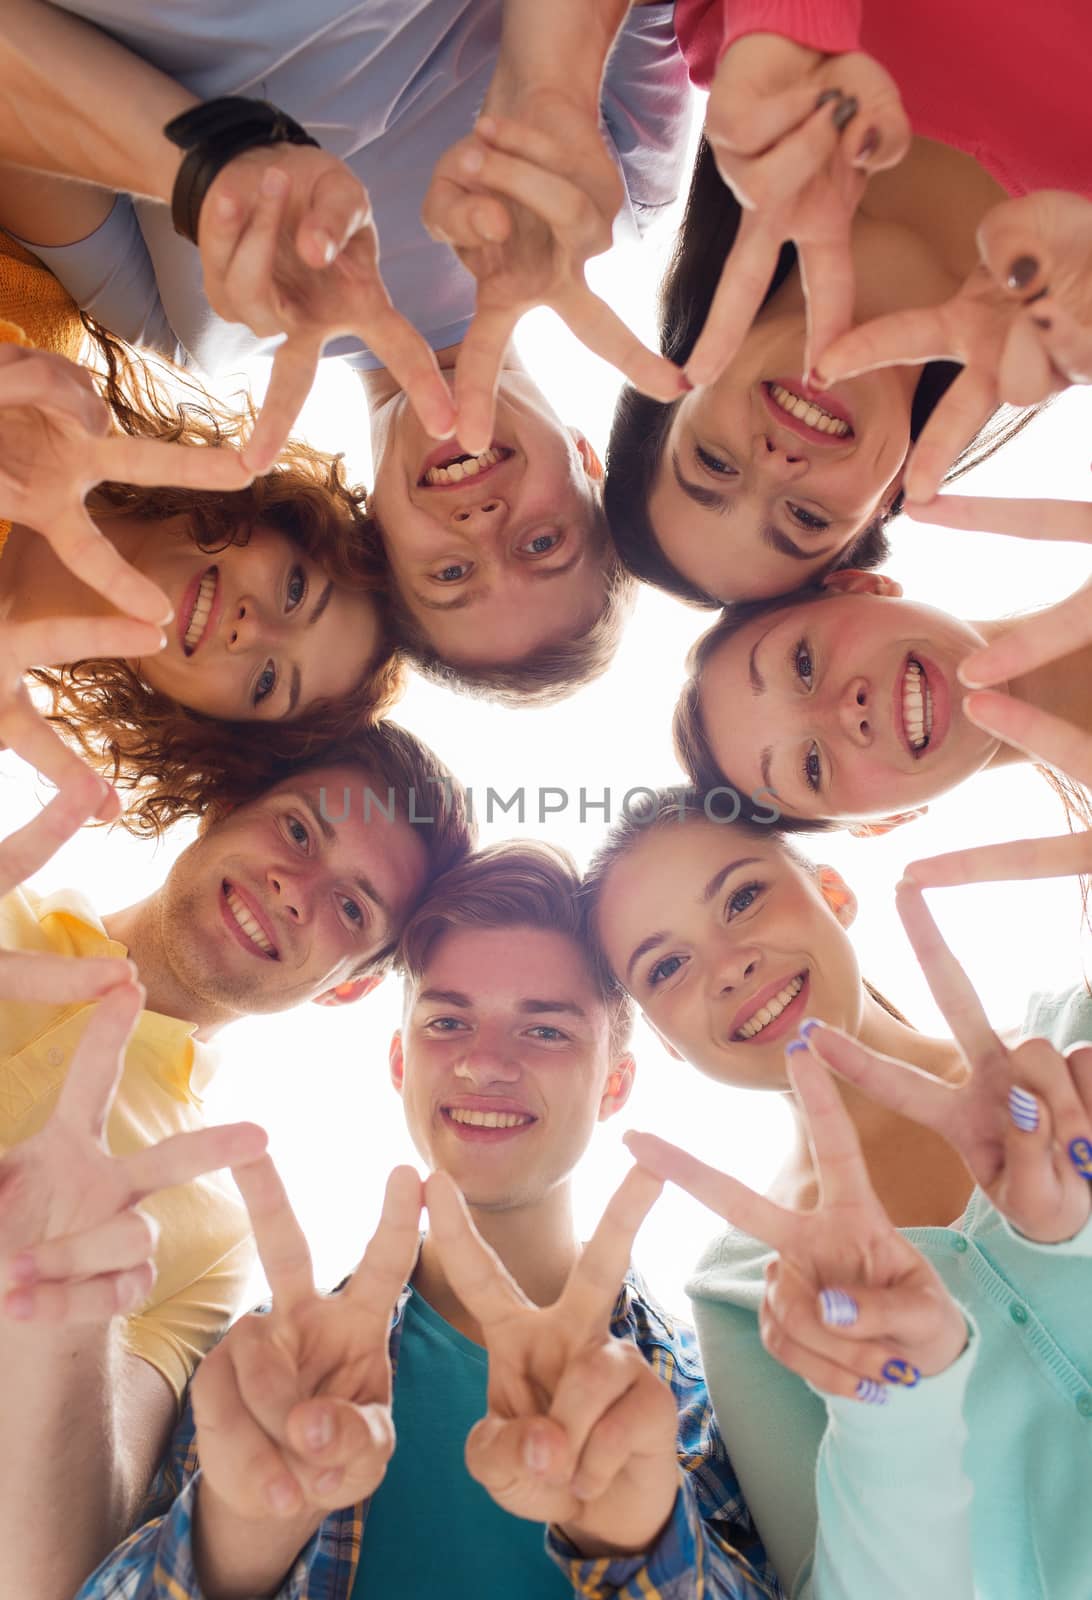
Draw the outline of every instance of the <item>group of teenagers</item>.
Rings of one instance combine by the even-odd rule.
[[[551,0],[238,0],[6,0],[0,31],[0,740],[58,790],[0,849],[0,1415],[10,1466],[0,1498],[0,1591],[45,1600],[363,1600],[364,1595],[583,1595],[595,1600],[1088,1600],[1092,1555],[1082,1489],[1092,1436],[1092,1339],[1081,1291],[1092,1249],[1092,1007],[1088,986],[1031,1001],[1019,1036],[998,1036],[926,907],[925,888],[1092,870],[1092,594],[1023,617],[970,621],[908,600],[881,563],[918,521],[996,533],[1017,562],[1031,539],[1092,540],[1089,505],[938,495],[1071,384],[1092,382],[1092,191],[1084,95],[1092,25],[1077,0],[1046,0],[1034,20],[994,0]],[[481,848],[461,779],[392,716],[409,670],[509,706],[560,700],[608,667],[640,582],[718,614],[693,651],[673,727],[686,784],[641,794],[580,873],[563,849],[521,838]],[[222,1031],[244,1016],[360,1003],[390,973],[404,990],[388,1071],[427,1175],[396,1167],[358,1266],[341,1284],[316,1286],[308,1244],[257,1125],[207,1126],[201,1109]],[[1035,761],[1064,804],[1069,832],[911,862],[896,906],[952,1037],[925,1035],[866,979],[852,941],[854,890],[795,834],[886,832],[985,767]],[[634,1163],[586,1244],[573,1225],[572,1173],[631,1093],[638,1010],[686,1071],[786,1100],[791,1145],[764,1196],[650,1133],[625,1134]],[[544,304],[624,376],[605,461],[553,411],[511,344],[519,317]],[[26,883],[87,822],[154,837],[187,820],[196,836],[141,902],[102,914],[75,890],[42,895]],[[654,225],[681,193],[694,87],[708,93],[687,202],[661,291],[659,350],[648,350],[584,281],[586,260]],[[629,1259],[641,1223],[672,1180],[728,1223],[690,1277],[696,1332],[660,1307]],[[291,429],[324,356],[360,370],[375,466],[368,491]],[[273,362],[262,409],[221,398],[232,364],[266,352]],[[271,1298],[245,1312],[256,1248]]]

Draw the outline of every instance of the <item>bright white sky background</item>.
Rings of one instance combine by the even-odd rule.
[[[416,1160],[387,1071],[388,1041],[400,1018],[400,987],[393,977],[365,1002],[341,1010],[313,1007],[238,1023],[220,1036],[221,1069],[206,1103],[210,1121],[251,1118],[262,1123],[314,1251],[319,1282],[333,1282],[354,1264],[377,1219],[381,1190],[391,1165]],[[505,710],[414,680],[395,716],[428,743],[483,798],[489,785],[503,794],[553,785],[574,797],[568,810],[542,824],[530,813],[522,829],[502,815],[480,830],[483,844],[519,832],[560,842],[584,865],[606,830],[601,810],[580,823],[575,800],[582,785],[593,800],[610,788],[616,807],[627,789],[681,781],[671,748],[670,721],[690,644],[713,620],[654,590],[645,590],[609,673],[568,701],[550,709]],[[865,973],[923,1030],[946,1031],[902,933],[891,892],[907,859],[969,844],[1063,831],[1061,803],[1028,765],[975,778],[932,805],[928,816],[882,839],[861,841],[837,834],[804,844],[844,873],[862,903],[853,935]],[[630,1161],[619,1140],[626,1127],[653,1129],[760,1188],[773,1176],[787,1139],[787,1115],[777,1096],[718,1087],[669,1057],[641,1022],[635,1036],[638,1078],[627,1110],[599,1130],[577,1179],[578,1221],[585,1238]],[[969,972],[996,1027],[1018,1024],[1033,990],[1069,987],[1081,974],[1080,901],[1076,879],[948,890],[930,898],[943,930]],[[896,522],[890,567],[909,595],[971,620],[1015,613],[1060,599],[1088,577],[1088,546],[1048,545],[918,526]],[[1092,438],[1092,392],[1070,391],[999,456],[959,485],[960,492],[1087,499]],[[139,899],[159,880],[193,833],[181,826],[158,848],[116,830],[86,829],[35,880],[43,890],[74,883],[105,913]],[[582,348],[550,312],[526,318],[517,334],[520,352],[563,418],[581,427],[604,453],[618,378]],[[670,1189],[652,1213],[638,1242],[637,1259],[655,1292],[670,1308],[685,1309],[682,1283],[717,1221],[688,1197]],[[298,429],[326,450],[343,450],[358,480],[371,482],[365,401],[356,376],[335,361],[326,364]],[[654,293],[671,233],[667,229],[644,247],[618,250],[592,264],[589,280],[653,344]],[[0,816],[5,833],[33,814],[44,786],[23,764],[0,752]]]

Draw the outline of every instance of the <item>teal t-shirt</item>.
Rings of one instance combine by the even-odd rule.
[[[545,1525],[516,1518],[501,1510],[467,1472],[464,1455],[467,1433],[486,1414],[487,1353],[455,1330],[414,1291],[405,1308],[393,1402],[397,1447],[385,1476],[368,1509],[352,1600],[375,1600],[397,1595],[402,1600],[477,1600],[504,1592],[528,1600],[572,1600],[572,1584],[545,1552]]]

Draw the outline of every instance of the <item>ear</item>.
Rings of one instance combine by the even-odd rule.
[[[632,1056],[627,1054],[613,1064],[599,1107],[598,1120],[605,1121],[622,1109],[628,1100],[632,1089],[635,1070],[635,1062]]]
[[[885,573],[851,568],[843,568],[827,574],[822,580],[821,587],[846,594],[870,594],[887,597],[902,597],[902,585]]]
[[[338,1006],[352,1003],[372,992],[383,980],[384,974],[379,973],[341,983],[314,997],[313,1003],[325,1006]]]
[[[818,883],[820,891],[829,908],[842,926],[849,928],[857,915],[858,903],[855,894],[835,868],[829,865],[821,865],[818,870]]]
[[[404,1063],[401,1031],[399,1030],[393,1034],[389,1049],[389,1068],[391,1081],[396,1091],[401,1094],[403,1089],[404,1079]]]
[[[895,828],[926,814],[929,807],[924,806],[869,822],[860,822],[850,825],[848,832],[854,837],[863,838],[883,836]]]
[[[584,434],[574,426],[570,426],[569,430],[588,476],[598,482],[604,478],[604,467],[596,452]]]

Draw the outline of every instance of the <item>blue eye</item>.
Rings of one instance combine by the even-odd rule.
[[[695,445],[695,455],[698,462],[708,471],[725,476],[737,476],[737,469],[732,465],[709,453],[700,446]]]
[[[683,964],[684,960],[681,956],[674,955],[662,959],[651,968],[648,975],[648,983],[653,987],[666,981],[678,971]]]
[[[562,534],[555,532],[549,532],[537,535],[521,548],[528,554],[538,555],[547,553],[556,547],[561,542]]]
[[[436,581],[443,583],[453,583],[462,580],[473,569],[468,565],[453,563],[442,569],[437,573],[432,575]]]
[[[567,1037],[562,1031],[550,1025],[538,1025],[531,1029],[530,1033],[546,1042],[554,1042],[565,1041]]]
[[[272,662],[268,662],[256,682],[253,704],[256,706],[262,703],[272,693],[276,686],[277,680],[276,670]]]
[[[738,915],[748,910],[762,892],[764,885],[758,882],[751,882],[736,889],[728,898],[727,906],[730,916]]]
[[[307,578],[301,566],[294,566],[290,574],[287,589],[287,601],[286,610],[294,610],[301,604],[307,593]]]
[[[799,678],[810,688],[814,672],[814,665],[809,648],[805,640],[801,639],[794,648],[792,657],[794,670]]]
[[[822,769],[819,754],[816,746],[812,744],[805,756],[803,766],[804,781],[813,792],[818,792],[821,785],[822,775]]]
[[[801,507],[791,502],[786,502],[791,515],[803,527],[811,531],[823,531],[830,527],[829,520],[816,515]]]
[[[454,1032],[462,1028],[463,1024],[462,1019],[448,1016],[431,1019],[428,1024],[429,1027],[441,1032]]]
[[[309,843],[309,832],[303,823],[293,816],[289,816],[286,821],[286,830],[293,841],[298,844],[305,845]]]
[[[342,898],[342,907],[350,921],[351,921],[358,927],[363,926],[364,922],[364,917],[362,911],[355,901],[347,898]]]

